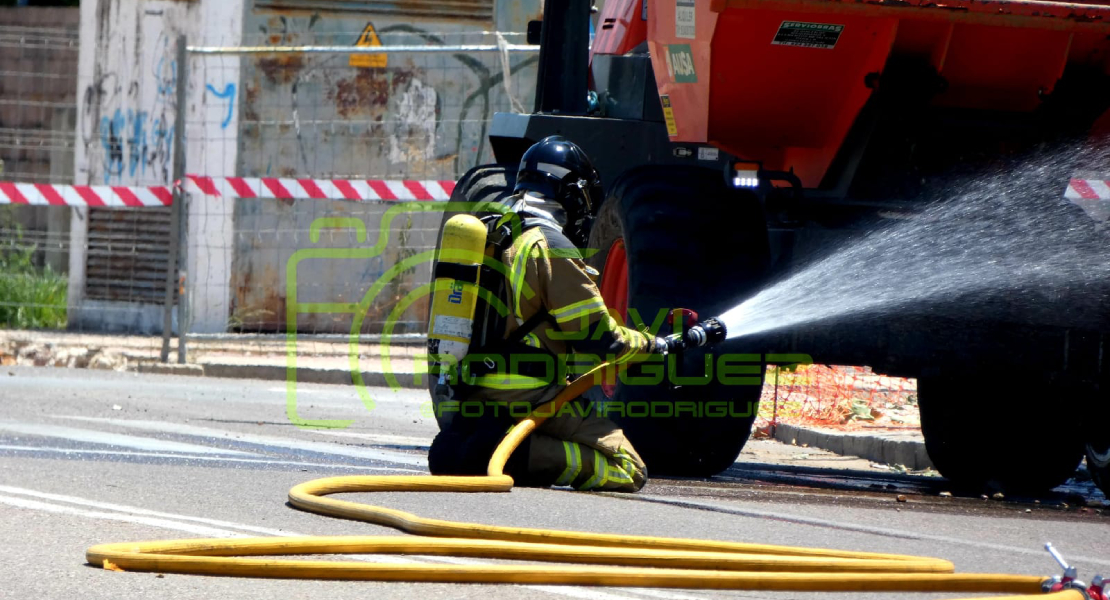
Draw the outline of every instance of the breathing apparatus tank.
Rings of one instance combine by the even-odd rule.
[[[428,326],[429,372],[435,383],[434,397],[439,401],[450,399],[450,382],[460,376],[459,363],[468,353],[473,333],[475,310],[477,304],[481,270],[487,241],[487,227],[476,216],[461,213],[448,219],[443,228],[433,280],[433,287]]]

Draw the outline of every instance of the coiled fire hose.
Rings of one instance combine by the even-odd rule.
[[[497,447],[484,476],[345,476],[316,479],[291,488],[288,498],[293,507],[314,513],[393,527],[412,536],[333,536],[284,538],[200,539],[113,543],[93,546],[85,552],[88,564],[112,570],[247,577],[459,583],[497,583],[784,591],[935,592],[1008,594],[1007,599],[1088,600],[1080,589],[1067,589],[1046,594],[1041,590],[1048,577],[1001,574],[956,574],[951,562],[938,558],[706,540],[623,535],[497,526],[429,519],[400,510],[355,503],[327,497],[339,493],[396,492],[509,492],[515,482],[502,471],[510,455],[543,419],[534,415],[521,420]],[[561,565],[449,564],[402,564],[286,559],[272,557],[315,554],[399,554],[486,558],[565,563]],[[605,362],[569,384],[543,411],[554,415],[563,404],[590,389],[594,377],[613,367]]]

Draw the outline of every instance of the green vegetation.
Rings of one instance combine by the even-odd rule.
[[[35,266],[32,260],[36,247],[22,243],[22,232],[16,227],[14,239],[0,240],[0,327],[21,329],[64,328],[67,322],[66,308],[68,278],[63,274],[55,273],[48,265],[44,270]]]

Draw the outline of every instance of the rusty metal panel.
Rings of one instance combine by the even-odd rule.
[[[401,0],[393,1],[347,0],[255,0],[254,7],[261,9],[290,10],[305,10],[358,13],[364,15],[491,21],[494,15],[494,0]]]
[[[350,333],[355,315],[350,311],[310,311],[298,308],[306,303],[361,303],[366,309],[360,333],[380,333],[387,320],[394,325],[394,334],[422,331],[427,319],[426,302],[418,301],[391,320],[390,313],[417,286],[427,283],[430,273],[430,261],[419,261],[412,269],[402,272],[381,290],[370,296],[372,285],[401,260],[434,250],[441,216],[438,212],[402,216],[394,221],[391,228],[382,229],[382,215],[393,205],[389,203],[318,200],[307,201],[260,199],[236,202],[231,329],[240,332],[286,332],[287,309],[296,314],[297,331],[308,333]],[[315,244],[310,238],[309,231],[316,218],[324,217],[356,219],[364,224],[369,238],[360,244],[354,230],[324,230]],[[343,258],[343,250],[372,247],[383,234],[389,240],[380,254]],[[309,248],[339,250],[330,256],[299,260],[298,251]]]
[[[349,55],[316,55],[287,53],[239,59],[242,70],[239,99],[239,144],[237,176],[251,176],[407,179],[452,179],[473,166],[493,160],[486,137],[488,121],[496,111],[527,111],[533,103],[537,54],[519,54],[508,57],[505,65],[498,53],[386,54],[386,67],[352,67]],[[461,43],[496,43],[481,27],[441,22],[411,23],[379,17],[300,16],[248,14],[243,30],[254,33],[244,36],[243,45],[355,45],[365,27],[372,26],[383,45],[447,45]],[[523,43],[524,23],[518,23],[515,37],[507,36],[510,42]]]
[[[237,175],[248,177],[453,181],[473,166],[494,161],[487,137],[489,121],[494,112],[527,112],[534,103],[536,53],[386,53],[387,66],[361,66],[346,53],[328,55],[287,53],[236,58],[241,66]],[[361,333],[380,332],[388,321],[396,326],[395,333],[422,332],[426,324],[426,302],[417,301],[395,319],[389,314],[411,291],[427,283],[431,269],[426,263],[404,274],[370,300],[364,297],[375,281],[404,257],[434,249],[441,217],[438,212],[397,219],[388,231],[379,231],[381,215],[393,204],[314,200],[251,199],[235,202],[233,255],[230,272],[231,330],[247,332],[285,332],[287,310],[296,314],[296,330],[305,333],[349,334],[354,321],[352,313],[300,311],[292,302],[339,303],[366,301]],[[488,33],[489,25],[351,14],[279,15],[254,11],[245,17],[243,45],[309,45],[354,46],[365,27],[372,26],[383,46],[479,44],[497,44],[497,37]],[[327,234],[316,244],[307,235],[313,221],[321,217],[357,218],[365,224],[371,246],[382,234],[390,236],[384,252],[366,260],[311,260],[289,267],[298,250],[311,248],[349,248],[359,246],[349,232]],[[525,20],[539,16],[539,3],[531,1],[496,15],[508,43],[524,43]],[[290,296],[289,273],[296,275],[296,299]]]
[[[85,297],[89,299],[161,304],[165,298],[165,284],[170,234],[170,207],[133,209],[90,209],[88,215],[88,246],[86,264]]]

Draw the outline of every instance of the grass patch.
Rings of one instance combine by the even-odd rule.
[[[23,329],[54,329],[65,328],[67,321],[67,299],[68,277],[64,274],[56,273],[48,266],[44,268],[36,267],[33,262],[33,255],[36,249],[34,245],[23,245],[21,232],[16,228],[15,238],[0,246],[0,327]]]

